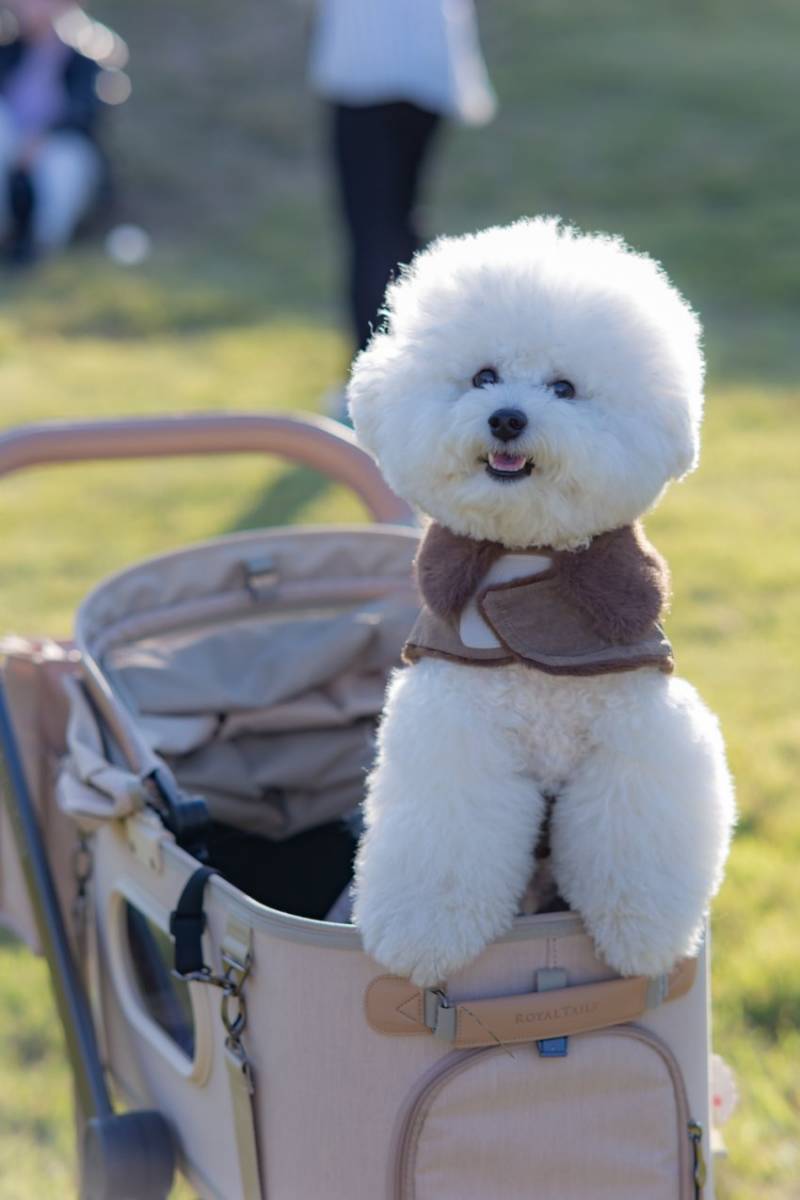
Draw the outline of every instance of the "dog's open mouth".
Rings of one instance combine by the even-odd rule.
[[[509,481],[529,477],[535,465],[532,460],[522,455],[504,452],[490,451],[484,461],[487,474],[494,478]]]

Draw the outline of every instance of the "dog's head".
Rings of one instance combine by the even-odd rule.
[[[699,324],[691,309],[654,261],[605,235],[586,235],[542,217],[457,238],[442,238],[418,256],[386,293],[386,324],[354,362],[349,388],[350,409],[359,440],[378,461],[396,492],[454,531],[518,548],[533,545],[576,546],[598,533],[627,524],[651,507],[667,484],[695,466],[702,409],[703,364]]]

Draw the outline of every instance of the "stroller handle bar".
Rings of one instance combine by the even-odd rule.
[[[102,460],[230,454],[270,454],[307,466],[348,487],[361,498],[373,519],[379,522],[407,524],[413,519],[411,508],[391,491],[371,458],[358,446],[353,432],[336,421],[310,414],[301,417],[278,414],[222,413],[204,413],[97,421],[40,423],[17,427],[0,435],[0,476],[36,466]]]

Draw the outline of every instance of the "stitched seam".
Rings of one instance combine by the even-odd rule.
[[[537,659],[525,657],[511,647],[494,625],[484,607],[484,598],[491,591],[500,589],[490,588],[477,598],[477,607],[504,649],[512,656],[512,660],[541,670],[548,674],[561,675],[596,675],[618,671],[627,671],[650,665],[656,666],[667,674],[674,669],[674,659],[671,652],[666,656],[656,655],[644,655],[639,658],[630,658],[619,660],[605,660],[600,663],[582,663],[580,659],[564,664],[549,664]],[[499,665],[503,660],[477,660],[486,665]],[[451,658],[457,658],[437,651],[426,651],[425,653]],[[507,587],[525,582],[521,580],[498,586]],[[459,657],[457,661],[473,662]]]

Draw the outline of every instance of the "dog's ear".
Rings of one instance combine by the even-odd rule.
[[[695,420],[684,434],[680,445],[676,448],[672,471],[672,479],[680,480],[695,470],[699,462],[700,444],[699,420]],[[697,410],[702,411],[702,399],[694,405]]]
[[[392,335],[387,331],[380,331],[374,335],[366,348],[357,355],[353,363],[347,389],[348,409],[359,442],[364,449],[376,459],[380,459],[382,419],[388,399],[386,393],[396,355]]]
[[[698,465],[700,450],[700,435],[704,404],[704,361],[698,335],[695,339],[687,339],[684,357],[684,380],[678,392],[679,401],[675,404],[669,429],[670,473],[672,479],[679,480],[692,472]]]
[[[666,470],[666,479],[673,481],[679,481],[695,470],[698,464],[700,451],[700,436],[703,407],[703,388],[702,379],[697,377],[687,384],[675,390],[667,405],[662,408],[660,427],[660,454]]]

